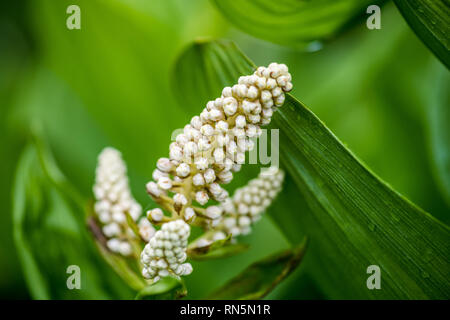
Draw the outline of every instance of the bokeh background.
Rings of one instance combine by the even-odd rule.
[[[29,276],[14,242],[12,210],[14,177],[20,156],[36,130],[50,148],[61,171],[86,200],[90,197],[97,155],[104,146],[111,145],[121,150],[128,165],[132,191],[143,207],[151,205],[143,187],[151,175],[156,160],[167,153],[172,130],[183,127],[193,114],[174,98],[172,72],[176,59],[185,47],[194,40],[208,38],[225,38],[233,40],[258,65],[266,65],[273,61],[287,63],[293,76],[294,95],[307,105],[341,140],[381,178],[426,211],[448,224],[450,220],[449,204],[445,199],[445,191],[435,168],[436,151],[433,145],[434,107],[439,83],[445,82],[448,89],[448,71],[412,32],[392,2],[386,2],[382,8],[382,30],[370,30],[366,28],[364,12],[359,21],[335,38],[323,43],[315,42],[303,49],[292,49],[254,38],[240,31],[227,21],[209,0],[102,0],[78,1],[23,0],[2,2],[0,8],[0,197],[3,208],[0,215],[0,297],[11,299],[35,297],[37,289],[25,279]],[[196,264],[194,273],[187,280],[191,298],[200,298],[254,261],[289,245],[287,240],[266,216],[243,241],[251,244],[250,252],[229,259],[224,263],[219,261]],[[269,298],[327,298],[312,280],[300,270],[270,294]],[[119,285],[113,290],[91,290],[87,281],[82,298],[128,298],[133,296]],[[66,9],[72,3],[81,7],[82,30],[67,30],[66,25]],[[49,274],[52,287],[65,286],[65,269],[55,268]],[[80,254],[93,255],[88,249],[79,248]],[[83,222],[83,212],[78,212],[75,218]],[[56,250],[49,261],[59,261]],[[58,298],[77,297],[60,294]],[[73,264],[79,263],[74,256]]]

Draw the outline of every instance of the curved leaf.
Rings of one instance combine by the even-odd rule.
[[[450,205],[450,129],[449,124],[450,114],[448,89],[449,89],[450,78],[449,73],[444,71],[440,76],[437,83],[434,86],[434,93],[431,102],[430,100],[429,117],[429,125],[431,144],[431,150],[436,169],[434,174],[440,185],[440,189],[448,204]]]
[[[128,259],[124,259],[123,257],[112,252],[108,249],[106,244],[107,240],[101,231],[101,230],[94,218],[90,216],[87,221],[88,226],[94,238],[98,251],[104,259],[112,268],[133,290],[140,291],[145,287],[146,283],[139,273],[132,269],[130,266]]]
[[[231,235],[226,238],[221,240],[214,241],[210,245],[202,247],[196,247],[194,242],[189,246],[194,245],[190,248],[188,247],[187,253],[190,259],[201,261],[213,259],[223,258],[237,254],[247,250],[249,246],[247,244],[237,243],[230,243]]]
[[[309,209],[300,214],[291,210],[285,216],[274,213],[272,217],[282,225],[295,223],[298,227],[305,226],[305,230],[311,237],[312,242],[318,241],[317,250],[312,252],[315,262],[312,271],[316,276],[316,280],[334,296],[351,293],[347,298],[359,297],[394,298],[446,298],[450,297],[449,266],[448,260],[450,233],[447,227],[394,191],[379,179],[355,158],[320,121],[308,109],[292,96],[288,96],[282,111],[274,119],[274,126],[283,128],[280,137],[280,156],[296,185],[301,192]],[[374,264],[380,266],[383,273],[383,290],[375,291],[368,290],[365,284],[367,278],[366,267]],[[344,281],[348,289],[345,292],[335,285]],[[288,237],[293,240],[299,237],[296,233],[289,233]],[[321,252],[327,254],[327,264],[323,263]],[[332,274],[329,270],[330,264],[335,266]]]
[[[29,145],[23,153],[19,162],[15,179],[13,205],[13,216],[14,238],[24,275],[32,297],[36,299],[98,299],[127,298],[131,297],[131,291],[109,268],[98,256],[94,249],[83,224],[83,213],[81,209],[68,195],[69,187],[46,151],[38,148],[34,145]],[[70,265],[76,265],[80,268],[81,284],[81,290],[70,290],[66,285],[69,275],[65,272]]]
[[[187,47],[181,54],[182,58],[177,59],[176,63],[172,71],[171,79],[172,85],[176,92],[191,92],[196,94],[178,95],[176,97],[181,105],[190,110],[201,112],[201,106],[206,104],[212,97],[219,96],[223,88],[224,83],[233,84],[236,79],[236,74],[245,74],[252,63],[248,60],[243,66],[242,55],[234,42],[227,40],[208,41],[208,40],[201,39],[194,42],[194,44]],[[200,68],[194,68],[190,65],[185,63],[186,59]],[[194,81],[186,82],[181,79],[191,78]],[[215,70],[224,70],[221,74]]]
[[[136,300],[158,300],[179,299],[185,296],[187,292],[185,287],[182,281],[173,277],[169,276],[161,279],[157,282],[146,287],[139,291],[136,297]]]
[[[450,69],[450,39],[449,35],[450,7],[448,0],[394,0],[396,5],[409,25],[417,35],[434,54]]]
[[[265,0],[242,0],[238,1],[220,0],[213,0],[213,2],[224,15],[228,19],[240,29],[256,37],[276,43],[288,46],[302,47],[313,41],[330,39],[338,33],[347,23],[365,12],[366,7],[378,1],[358,0],[317,0],[313,1],[301,0],[281,0],[277,1]]]
[[[209,299],[259,299],[263,298],[269,293],[299,265],[305,253],[307,242],[306,237],[300,245],[295,248],[278,253],[252,264],[236,277],[231,280],[212,294]]]
[[[448,257],[450,253],[450,233],[447,227],[394,191],[371,172],[332,134],[316,116],[291,95],[287,95],[286,104],[274,115],[273,126],[280,129],[280,158],[289,173],[284,190],[270,211],[272,217],[294,244],[299,241],[306,232],[312,241],[308,270],[326,293],[333,298],[442,298],[450,298],[449,266]],[[369,290],[366,285],[368,265],[379,265],[382,272],[382,290]],[[178,63],[200,70],[206,66],[195,64],[200,60],[191,60],[189,55],[183,55]],[[237,49],[234,53],[227,53],[235,58],[242,54],[242,67],[249,73],[253,70],[247,58]],[[235,73],[235,82],[240,75],[239,71],[215,69],[207,72]],[[187,73],[179,78],[180,84],[192,82],[193,78]],[[191,92],[180,90],[179,94],[186,98]]]

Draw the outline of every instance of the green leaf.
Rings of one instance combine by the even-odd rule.
[[[18,165],[15,180],[13,195],[13,230],[15,243],[27,284],[33,298],[40,299],[96,299],[127,298],[131,297],[131,291],[110,269],[98,256],[89,238],[83,223],[83,212],[77,203],[78,199],[70,197],[69,187],[47,151],[31,143],[24,151]],[[65,272],[70,265],[76,265],[80,267],[81,282],[81,290],[69,290],[65,283],[70,275]]]
[[[318,118],[294,97],[287,95],[286,104],[273,116],[273,128],[280,128],[280,158],[289,173],[284,190],[269,211],[271,216],[293,243],[299,242],[306,232],[311,240],[308,270],[326,294],[333,298],[384,298],[388,299],[403,298],[450,298],[449,265],[448,261],[450,237],[449,228],[416,206],[393,190],[362,164],[325,126]],[[366,268],[374,264],[380,266],[382,274],[382,290],[368,290],[366,284],[367,277]],[[184,54],[179,62],[197,69],[206,68]],[[241,69],[247,68],[247,74],[253,70],[247,58],[242,56]],[[216,74],[234,73],[236,81],[240,75],[239,71],[215,69]],[[198,78],[179,77],[181,82],[199,81]],[[225,54],[236,58],[243,53],[237,51]],[[190,92],[178,91],[186,98]]]
[[[287,46],[302,47],[316,40],[326,40],[332,38],[342,30],[352,20],[365,13],[367,6],[378,1],[358,0],[317,0],[313,1],[299,0],[281,0],[277,1],[265,0],[242,0],[238,1],[220,0],[213,0],[213,2],[229,21],[245,32],[262,39]]]
[[[429,114],[429,123],[432,157],[435,164],[435,170],[434,175],[440,186],[440,190],[449,205],[450,205],[450,129],[449,124],[450,114],[448,88],[449,90],[450,77],[448,71],[444,71],[439,74],[437,83],[433,83],[433,93],[428,110]]]
[[[300,214],[291,211],[283,215],[272,214],[272,217],[282,225],[295,223],[299,227],[303,224],[312,241],[319,241],[317,250],[313,253],[315,262],[313,270],[316,280],[333,295],[352,294],[348,297],[405,298],[444,298],[449,297],[448,260],[450,233],[447,227],[394,191],[379,179],[357,160],[318,119],[295,98],[288,96],[285,106],[274,119],[274,127],[283,128],[280,137],[280,156],[310,209]],[[383,273],[383,291],[369,291],[365,285],[367,267],[372,264],[379,265]],[[330,264],[335,266],[335,273],[331,275],[327,266],[322,263],[323,259],[319,252],[326,253]],[[335,287],[338,282],[344,282],[350,291]],[[295,233],[289,233],[290,239],[298,238]]]
[[[224,83],[233,84],[236,80],[236,74],[245,74],[252,62],[249,59],[246,64],[242,64],[242,55],[234,42],[226,40],[209,41],[205,39],[200,39],[195,41],[193,45],[189,45],[180,55],[181,58],[177,59],[175,66],[172,71],[171,81],[174,88],[174,92],[195,92],[195,94],[181,95],[175,95],[181,105],[199,114],[203,106],[213,97],[220,96]],[[200,68],[191,68],[193,67],[185,62],[188,60]],[[182,81],[185,79],[193,79],[193,81]],[[224,70],[220,74],[215,70]]]
[[[144,288],[138,293],[135,299],[138,300],[158,300],[179,299],[185,296],[187,292],[183,282],[179,279],[169,276],[160,279],[159,281]]]
[[[284,251],[270,256],[260,261],[254,263],[247,268],[240,274],[231,280],[212,294],[209,298],[212,299],[259,299],[263,298],[269,293],[283,280],[293,271],[297,268],[305,253],[307,242],[306,237],[301,244],[295,248]]]
[[[226,239],[218,240],[213,242],[207,246],[197,247],[194,241],[188,248],[187,253],[189,257],[194,260],[207,260],[214,259],[223,258],[237,254],[247,250],[249,246],[245,244],[239,243],[230,243],[231,235],[229,235]]]
[[[450,8],[448,0],[394,0],[395,3],[403,16],[411,28],[430,50],[450,69],[450,41],[449,34]]]
[[[132,269],[131,263],[136,261],[137,257],[133,257],[131,262],[130,259],[126,259],[122,256],[114,253],[109,250],[106,245],[107,241],[95,219],[91,215],[86,222],[88,226],[94,239],[96,246],[99,252],[103,258],[122,279],[134,290],[139,291],[143,289],[146,284],[144,280],[136,268]]]

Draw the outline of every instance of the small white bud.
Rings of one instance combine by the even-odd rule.
[[[258,77],[258,78],[255,84],[259,89],[264,89],[266,86],[266,78],[262,77]]]
[[[198,130],[200,130],[201,126],[203,125],[202,121],[201,121],[199,116],[194,116],[191,120],[190,125],[191,123],[192,127]]]
[[[218,121],[215,126],[216,130],[220,131],[218,132],[226,133],[228,130],[228,123],[222,120],[220,121]]]
[[[249,226],[251,224],[251,220],[247,216],[243,216],[239,218],[239,225],[245,227]]]
[[[201,157],[195,160],[196,169],[197,168],[199,170],[204,170],[208,168],[208,159]]]
[[[213,110],[211,110],[209,114],[209,118],[214,121],[217,121],[223,119],[224,117],[223,113],[219,110],[215,109]]]
[[[272,95],[269,91],[265,90],[261,92],[261,101],[264,102],[271,100],[272,100]]]
[[[160,171],[162,170],[156,169],[155,169],[152,174],[152,178],[157,181],[158,180],[162,177],[166,177],[169,175],[165,172]]]
[[[107,245],[108,249],[112,251],[113,252],[119,252],[120,244],[120,240],[116,239],[117,238],[113,238],[107,241]]]
[[[209,199],[207,192],[203,191],[199,191],[197,192],[195,197],[197,202],[203,205],[207,203]]]
[[[218,174],[218,178],[223,182],[221,183],[226,183],[224,184],[231,182],[232,178],[233,180],[233,176],[232,172],[228,171],[223,171]]]
[[[224,111],[227,116],[231,116],[235,114],[237,110],[238,105],[236,100],[232,97],[228,97],[224,99],[224,103],[223,108]]]
[[[178,160],[178,161],[182,160],[183,156],[183,154],[182,150],[179,146],[173,145],[172,145],[170,149],[170,150],[169,154],[171,159]]]
[[[246,96],[248,90],[246,85],[240,84],[233,87],[233,88],[235,87],[235,93],[238,97],[242,98]]]
[[[222,96],[226,98],[226,97],[230,97],[232,96],[232,92],[231,87],[225,87],[222,91]]]
[[[283,95],[283,92],[281,88],[279,87],[275,87],[272,91],[272,96],[275,98],[281,95],[282,93]]]
[[[236,127],[240,128],[244,128],[246,125],[246,121],[245,116],[241,115],[237,116],[235,121]]]
[[[185,156],[188,157],[189,157],[195,154],[198,150],[197,144],[195,142],[191,141],[187,143],[186,143],[183,150]]]
[[[184,219],[187,221],[191,220],[195,215],[195,212],[193,208],[189,207],[188,206],[185,210],[184,215]]]
[[[206,136],[212,136],[214,134],[214,130],[212,126],[208,124],[204,125],[203,125],[200,130],[201,133]]]
[[[182,134],[178,134],[176,138],[176,142],[181,146],[184,146],[188,141],[189,143],[189,140],[184,133],[180,133]]]
[[[123,256],[127,256],[131,254],[132,253],[132,249],[131,245],[127,242],[124,241],[120,242],[118,250]]]
[[[293,88],[293,86],[291,82],[289,82],[283,87],[283,91],[288,92],[290,92]]]
[[[170,172],[172,169],[172,164],[168,158],[159,158],[157,162],[157,168],[163,172]]]
[[[158,181],[158,185],[161,189],[166,190],[170,189],[172,186],[172,180],[170,178],[166,177],[161,177]]]
[[[212,194],[218,194],[223,191],[222,190],[222,189],[218,183],[212,183],[211,185],[210,183],[209,189]]]
[[[205,184],[205,180],[202,174],[200,173],[196,173],[198,174],[194,175],[193,180],[193,184],[196,186],[203,186]]]
[[[156,197],[158,197],[160,196],[162,192],[161,190],[155,182],[151,181],[146,184],[146,186],[147,192],[152,195]]]
[[[163,211],[159,208],[157,208],[147,211],[147,217],[152,220],[156,222],[157,222],[161,221],[164,217]]]
[[[216,163],[218,164],[222,163],[225,157],[225,154],[222,148],[216,148],[213,153],[214,158]]]
[[[216,206],[211,206],[206,209],[206,214],[209,218],[214,219],[216,219],[220,217],[222,213],[222,209],[220,207]]]
[[[192,265],[189,263],[185,263],[182,265],[183,269],[183,275],[188,275],[192,273],[193,269]]]
[[[182,163],[177,167],[176,171],[178,176],[183,177],[185,177],[189,175],[190,171],[190,167],[189,165],[185,163]],[[158,183],[159,185],[159,180]]]
[[[252,99],[256,99],[258,97],[259,91],[255,86],[251,86],[248,90],[247,94],[248,98]]]
[[[284,94],[282,94],[275,98],[275,104],[276,106],[280,106],[284,104],[285,98]]]
[[[207,138],[203,137],[204,138],[200,138],[197,143],[198,149],[200,151],[208,151],[211,147],[211,146]]]
[[[203,176],[205,180],[206,183],[209,184],[214,182],[216,178],[215,173],[213,169],[207,169],[204,174]]]
[[[173,196],[173,201],[174,199],[175,204],[180,205],[186,205],[187,203],[188,202],[186,197],[183,194],[179,193],[178,193]]]

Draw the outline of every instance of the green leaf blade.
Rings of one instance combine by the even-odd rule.
[[[357,296],[389,298],[444,298],[449,296],[449,284],[447,276],[449,271],[448,258],[450,237],[448,228],[416,206],[391,189],[360,163],[314,115],[295,98],[288,96],[286,103],[274,118],[273,126],[282,128],[280,139],[282,163],[286,166],[296,185],[303,195],[311,212],[303,212],[296,214],[291,211],[285,218],[273,211],[272,218],[277,221],[286,220],[281,224],[296,223],[299,227],[303,224],[309,224],[306,229],[313,242],[322,237],[318,251],[327,252],[333,251],[328,263],[337,266],[334,276],[325,270],[321,264],[322,257],[318,257],[318,252],[313,252],[315,278],[325,286],[336,284],[342,276],[347,277],[346,284],[356,295],[347,297],[352,298]],[[385,284],[382,292],[369,291],[365,286],[365,268],[373,264],[379,265],[384,272],[383,277]],[[344,293],[331,288],[329,290],[339,295]],[[296,234],[286,234],[291,239],[295,239]],[[339,256],[347,256],[345,260]]]
[[[450,66],[450,39],[449,35],[450,29],[449,25],[450,17],[450,6],[448,1],[444,0],[394,0],[396,5],[411,28],[424,43],[448,69]]]
[[[188,46],[181,52],[180,57],[177,61],[172,71],[172,86],[176,89],[175,92],[183,93],[176,96],[181,106],[198,113],[201,111],[202,106],[214,97],[219,96],[225,84],[232,85],[235,81],[237,75],[244,74],[250,71],[253,65],[250,60],[242,59],[243,55],[234,42],[221,39],[216,41],[198,40]],[[193,69],[191,63],[200,67],[199,69]],[[223,73],[218,74],[215,70],[223,70]]]
[[[96,299],[129,298],[132,291],[101,261],[88,237],[87,231],[84,227],[82,209],[75,204],[78,199],[70,199],[67,192],[61,191],[68,186],[63,177],[55,174],[59,171],[46,150],[41,149],[35,145],[31,144],[26,147],[18,164],[15,180],[13,202],[13,232],[18,254],[29,290],[34,299]],[[75,289],[71,290],[67,287],[66,282],[69,276],[66,271],[70,265],[77,265],[80,269],[80,290]]]
[[[247,268],[240,274],[231,280],[212,294],[209,299],[238,299],[242,300],[257,299],[263,298],[269,293],[292,272],[298,267],[304,256],[307,245],[306,237],[299,246],[270,256],[254,263]]]
[[[283,45],[303,48],[309,43],[318,40],[327,40],[332,38],[352,20],[364,13],[366,7],[375,1],[347,0],[336,1],[324,0],[309,1],[301,0],[284,0],[280,1],[260,0],[243,0],[239,1],[213,0],[213,2],[226,18],[240,29],[256,37]]]
[[[183,282],[179,279],[169,276],[167,276],[152,284],[142,289],[136,296],[135,300],[159,300],[180,299],[186,295],[186,289]]]
[[[447,71],[443,71],[433,86],[433,93],[428,110],[428,116],[430,135],[430,140],[432,155],[432,160],[435,165],[434,175],[436,180],[439,184],[441,192],[450,207],[450,129],[448,123],[448,119],[450,119],[450,111],[449,104],[450,100],[448,92],[450,81],[450,76]]]

